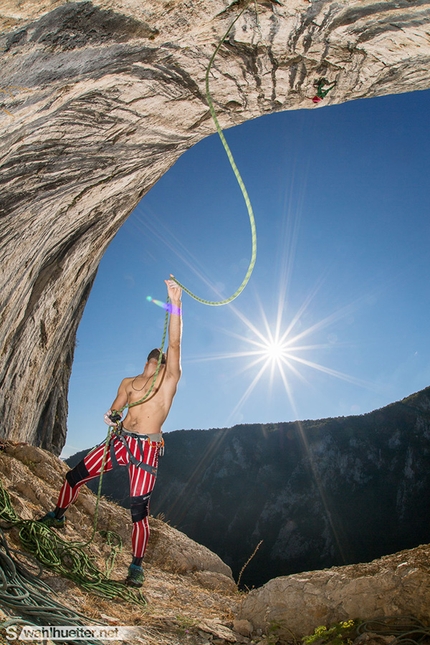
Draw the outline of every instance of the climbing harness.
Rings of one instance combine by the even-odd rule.
[[[220,301],[212,301],[203,299],[197,296],[187,288],[172,275],[172,279],[190,296],[194,299],[203,304],[211,306],[220,306],[230,303],[240,295],[248,283],[254,268],[256,260],[257,246],[257,240],[255,220],[251,202],[244,183],[238,169],[232,154],[219,123],[214,107],[209,87],[209,80],[210,72],[217,54],[237,21],[248,7],[250,3],[249,1],[242,10],[231,23],[225,34],[221,39],[212,56],[208,65],[205,78],[206,96],[212,118],[214,122],[219,136],[243,196],[247,209],[251,228],[252,248],[251,259],[245,276],[241,284],[235,292],[230,297]]]
[[[113,429],[110,444],[110,454],[113,467],[119,467],[115,452],[114,441],[115,438],[120,441],[125,448],[128,454],[130,463],[136,467],[147,472],[156,478],[157,472],[157,468],[149,465],[144,462],[144,451],[142,441],[147,441],[148,443],[155,442],[160,444],[159,452],[165,444],[161,433],[145,435],[130,432],[123,429],[122,424],[118,427]],[[126,440],[126,435],[136,439],[138,444],[141,457],[140,461],[134,456]]]
[[[332,88],[336,85],[336,81],[330,82],[324,77],[315,82],[314,85],[317,89],[315,96],[311,100],[316,104],[322,101],[327,95]],[[327,87],[327,90],[322,88]]]

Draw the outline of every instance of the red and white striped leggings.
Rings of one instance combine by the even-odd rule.
[[[115,437],[112,440],[116,458],[120,466],[128,466],[129,471],[131,510],[133,524],[132,535],[132,548],[134,557],[144,557],[150,533],[148,518],[149,512],[149,500],[157,478],[148,472],[133,465],[130,461],[130,455],[126,448],[120,440]],[[77,498],[81,485],[100,475],[104,449],[104,444],[94,448],[87,456],[71,470],[67,474],[58,498],[57,507],[66,510]],[[141,438],[140,442],[143,449],[143,461],[148,465],[156,468],[158,463],[159,444]],[[139,446],[139,440],[126,434],[125,439],[134,457],[141,462],[142,456]],[[113,466],[109,447],[106,454],[104,472],[111,471]]]

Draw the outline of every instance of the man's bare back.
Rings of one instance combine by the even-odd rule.
[[[128,408],[127,414],[123,421],[123,429],[140,434],[154,434],[159,433],[168,414],[177,388],[177,384],[166,379],[165,365],[160,365],[160,369],[154,386],[148,398],[141,404]],[[126,378],[122,381],[120,389],[127,398],[127,403],[131,404],[145,397],[151,387],[158,361],[151,360],[150,365],[153,374],[149,374],[149,370],[135,377]]]
[[[180,349],[182,325],[181,314],[181,299],[182,289],[172,280],[165,280],[170,301],[170,312],[168,340],[168,349],[166,353],[166,363],[160,365],[155,383],[148,397],[142,403],[129,408],[123,422],[124,429],[138,434],[155,434],[160,433],[163,424],[170,410],[181,374],[180,359]],[[151,358],[149,356],[143,371],[139,376],[126,378],[121,382],[116,398],[111,407],[111,411],[118,411],[131,404],[145,397],[152,385],[158,362],[158,358]]]

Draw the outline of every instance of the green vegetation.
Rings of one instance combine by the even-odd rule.
[[[330,627],[322,626],[317,627],[312,635],[304,637],[302,640],[305,645],[351,645],[356,635],[356,630],[361,621],[355,620],[349,620],[347,621],[342,621],[332,624]]]

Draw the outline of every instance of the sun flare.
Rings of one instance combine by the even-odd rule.
[[[318,361],[322,351],[327,350],[330,354],[335,344],[333,340],[335,335],[327,332],[335,323],[351,314],[351,310],[357,306],[357,302],[336,311],[312,323],[305,327],[303,323],[304,315],[313,297],[309,297],[296,312],[290,312],[290,317],[287,322],[284,307],[279,308],[277,319],[270,324],[264,309],[260,304],[260,323],[249,320],[242,311],[231,304],[231,309],[242,325],[234,332],[232,328],[219,330],[238,341],[234,352],[202,357],[194,360],[198,362],[203,361],[233,359],[237,364],[237,369],[232,372],[232,377],[241,374],[251,377],[242,394],[229,415],[230,420],[240,411],[257,386],[265,381],[271,392],[277,381],[281,382],[295,416],[297,411],[294,399],[294,391],[298,381],[312,388],[312,372],[317,372],[352,383],[361,387],[370,388],[371,384],[324,365]],[[336,345],[339,349],[342,345],[337,341]]]
[[[280,340],[273,340],[268,340],[266,346],[262,350],[266,355],[268,359],[274,362],[280,359],[283,355],[286,348],[283,344],[278,341]]]

